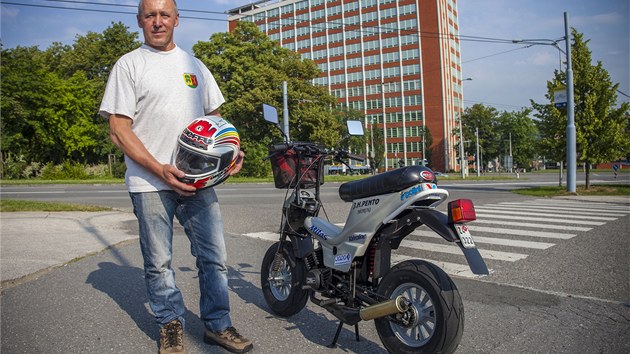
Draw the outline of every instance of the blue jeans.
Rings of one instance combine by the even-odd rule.
[[[159,325],[163,325],[177,318],[184,323],[185,306],[182,295],[175,282],[175,273],[171,266],[172,253],[173,223],[174,215],[178,219],[191,243],[191,254],[195,257],[198,270],[200,293],[200,314],[206,328],[213,331],[219,331],[232,326],[229,311],[226,259],[226,251],[224,242],[223,225],[216,193],[212,188],[198,190],[194,196],[184,198],[173,191],[164,191],[140,193],[130,193],[134,211],[139,223],[140,242],[144,263],[144,271],[150,306]]]

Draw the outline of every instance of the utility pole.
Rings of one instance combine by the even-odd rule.
[[[510,168],[510,173],[514,172],[513,171],[513,165],[514,167],[512,151],[512,146],[511,131],[509,134],[509,152],[510,160],[509,158]]]
[[[459,125],[460,139],[459,143],[460,157],[460,170],[462,179],[465,179],[465,164],[468,161],[464,161],[464,143],[462,127],[462,114],[460,111],[459,118]]]
[[[565,37],[563,37],[565,41],[566,52],[559,47],[556,40],[547,39],[525,40],[513,40],[512,43],[525,43],[533,45],[551,45],[555,47],[563,54],[565,54],[567,64],[566,75],[567,120],[566,133],[566,156],[567,162],[566,166],[567,174],[567,192],[572,193],[576,193],[576,132],[574,110],[574,90],[573,75],[571,53],[571,41],[569,29],[569,17],[568,12],[564,12]]]
[[[567,69],[566,73],[567,79],[567,125],[566,129],[567,143],[567,192],[572,193],[576,193],[576,132],[574,112],[574,94],[573,75],[571,57],[571,42],[569,34],[569,24],[568,13],[564,11],[565,33],[566,54],[567,64]]]
[[[460,107],[464,104],[463,103],[460,96],[460,105],[459,109],[461,110],[459,113],[459,124],[460,146],[460,169],[462,179],[465,179],[465,172],[468,160],[464,161],[464,145],[463,147],[464,142],[462,126],[462,118],[463,107]],[[463,79],[462,82],[465,81],[472,81],[473,79],[469,77],[470,78]]]
[[[283,118],[284,132],[287,138],[287,141],[290,141],[289,128],[289,118],[288,103],[287,82],[283,80]]]
[[[480,175],[480,165],[479,146],[478,127],[475,128],[476,146],[476,173],[479,178]]]

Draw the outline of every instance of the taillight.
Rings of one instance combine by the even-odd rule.
[[[476,215],[473,202],[469,199],[459,199],[454,201],[449,202],[448,207],[448,217],[449,223],[460,223],[472,221],[476,220]]]

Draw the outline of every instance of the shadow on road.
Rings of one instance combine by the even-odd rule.
[[[262,289],[253,284],[246,279],[248,277],[260,277],[260,272],[251,265],[246,263],[238,263],[238,269],[228,266],[228,285],[231,290],[247,303],[255,305],[263,311],[269,314],[266,318],[270,320],[270,325],[276,325],[280,323],[286,331],[292,331],[299,330],[302,336],[313,343],[323,346],[328,346],[332,341],[339,322],[337,319],[332,320],[327,318],[324,314],[314,312],[307,307],[297,314],[288,318],[280,317],[272,314],[265,302]],[[337,348],[344,351],[357,352],[357,346],[360,345],[362,349],[367,345],[377,349],[378,345],[366,338],[361,336],[361,344],[356,342],[354,330],[354,326],[344,326],[337,343]]]
[[[156,342],[156,347],[159,347],[159,327],[155,320],[155,318],[149,308],[143,269],[131,266],[124,266],[109,262],[101,262],[98,269],[89,274],[86,283],[90,284],[96,289],[106,294],[117,303],[120,308],[129,315],[139,328],[150,338]],[[196,314],[187,309],[184,315],[185,324],[186,322],[185,331],[190,334],[190,338],[203,338],[204,327]]]

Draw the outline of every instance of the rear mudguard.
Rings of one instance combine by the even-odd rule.
[[[421,222],[426,225],[449,242],[456,242],[462,251],[467,261],[472,272],[478,275],[488,275],[489,273],[488,269],[484,261],[477,248],[464,248],[459,240],[453,225],[448,223],[448,217],[443,213],[433,209],[426,209],[418,212]]]

